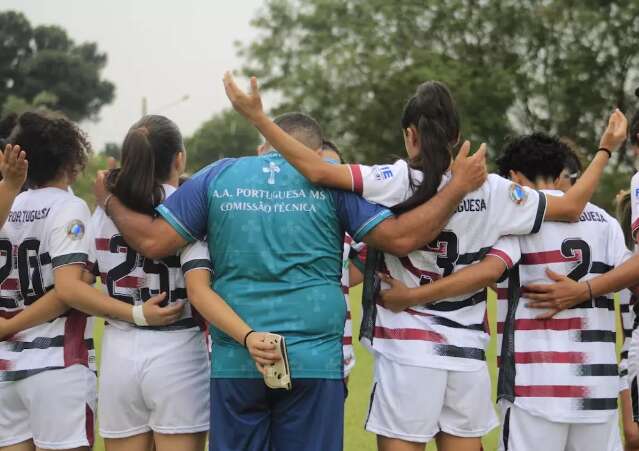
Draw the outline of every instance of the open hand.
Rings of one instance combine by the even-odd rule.
[[[390,288],[380,290],[380,298],[384,307],[396,313],[404,310],[412,306],[410,299],[410,289],[404,283],[397,279],[391,277],[390,275],[377,273],[381,280],[390,286]]]
[[[3,153],[0,153],[0,172],[3,178],[3,183],[6,183],[9,188],[16,193],[20,191],[26,180],[28,167],[28,163],[26,159],[26,153],[17,145],[7,144]]]
[[[486,154],[486,146],[483,142],[477,151],[471,157],[469,154],[471,145],[469,141],[465,141],[461,147],[452,165],[451,170],[453,177],[451,183],[455,183],[466,194],[476,190],[485,182],[487,177]]]
[[[238,87],[231,73],[232,72],[226,71],[223,80],[226,93],[235,110],[241,114],[247,119],[253,123],[263,114],[262,100],[259,91],[256,77],[251,77],[250,82],[250,91],[248,94]]]
[[[608,122],[607,127],[600,141],[599,147],[605,148],[611,151],[617,150],[627,138],[627,130],[628,124],[627,119],[623,113],[619,109],[615,109],[611,115]]]
[[[181,317],[185,304],[182,302],[177,302],[162,308],[160,305],[166,298],[166,293],[161,293],[152,297],[143,304],[143,312],[147,322],[151,326],[162,326],[171,324],[177,321]]]
[[[583,302],[590,298],[588,286],[584,283],[577,282],[563,275],[556,273],[547,268],[546,272],[547,276],[557,283],[549,284],[539,284],[529,285],[525,287],[525,297],[531,301],[527,303],[527,308],[550,309],[549,311],[538,316],[537,319],[547,319],[553,316],[560,311],[570,308]]]
[[[104,209],[105,205],[104,204],[109,194],[110,194],[106,186],[106,178],[109,171],[105,170],[101,170],[96,173],[96,177],[93,188],[96,201],[96,205],[97,205]]]

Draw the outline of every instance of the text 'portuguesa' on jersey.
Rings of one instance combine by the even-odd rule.
[[[436,240],[403,258],[384,253],[382,269],[409,287],[416,287],[448,275],[482,259],[501,236],[534,233],[538,231],[544,218],[546,201],[545,194],[515,184],[492,173],[479,189],[466,195]],[[370,311],[374,321],[363,320],[362,335],[362,342],[373,351],[399,363],[458,371],[474,371],[485,367],[485,350],[489,337],[486,318],[486,289],[476,293],[444,300],[423,306],[417,306],[395,313],[378,304]],[[405,161],[401,160],[392,165],[376,166],[351,165],[354,191],[363,195],[367,200],[387,206],[395,205],[410,197],[412,193],[410,178],[419,183],[422,177],[421,172],[409,168]],[[444,174],[439,190],[450,180],[450,174]]]
[[[214,288],[252,329],[285,335],[293,378],[315,378],[338,379],[343,377],[342,358],[342,340],[346,309],[340,282],[344,233],[348,232],[357,242],[382,221],[392,215],[388,210],[370,203],[351,193],[313,186],[278,153],[271,152],[260,156],[221,160],[201,170],[158,208],[159,214],[189,243],[206,236],[215,272]],[[212,370],[213,377],[227,378],[260,378],[253,361],[243,347],[217,329],[211,328],[214,346]]]
[[[198,327],[205,330],[205,322],[199,313],[188,302],[184,276],[189,271],[195,269],[212,270],[207,245],[201,241],[194,242],[176,254],[159,260],[154,260],[143,257],[128,245],[113,222],[105,213],[103,209],[98,207],[91,220],[91,249],[89,261],[95,275],[100,276],[105,293],[114,298],[132,305],[137,305],[145,302],[157,294],[165,292],[167,296],[162,306],[179,302],[186,303],[182,315],[175,323],[163,326],[141,326],[145,329],[163,330],[167,331],[188,329]],[[109,319],[107,323],[123,329],[141,327],[124,321]],[[164,184],[163,189],[167,198],[176,191],[175,187]]]
[[[626,249],[622,231],[618,222],[602,209],[588,203],[577,223],[546,222],[537,235],[503,238],[494,247],[516,263],[507,280],[499,284],[497,317],[499,378],[498,397],[509,401],[532,414],[557,422],[604,422],[616,413],[620,382],[616,354],[616,322],[613,294],[598,297],[557,313],[551,319],[543,320],[536,319],[544,310],[528,308],[526,294],[522,287],[530,284],[553,283],[546,275],[547,268],[578,281],[587,280],[608,271],[624,262],[632,254]],[[549,195],[562,196],[560,191],[547,191]]]
[[[67,191],[56,188],[43,188],[23,192],[16,197],[7,221],[0,234],[0,316],[6,318],[14,316],[35,302],[54,286],[54,269],[71,264],[86,264],[89,248],[87,228],[90,217],[90,212],[85,202]],[[72,309],[57,318],[19,333],[7,340],[0,342],[0,381],[16,381],[47,370],[65,368],[77,363],[95,369],[95,354],[93,340],[93,318]]]

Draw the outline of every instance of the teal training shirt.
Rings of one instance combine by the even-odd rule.
[[[261,156],[220,160],[203,169],[158,207],[158,212],[188,242],[207,239],[215,274],[214,289],[252,329],[280,334],[286,338],[292,378],[342,379],[342,337],[345,318],[345,306],[340,284],[343,239],[345,230],[358,241],[391,214],[389,210],[366,201],[353,193],[319,187],[311,184],[278,153],[271,152]],[[210,327],[213,340],[212,378],[261,378],[246,349],[218,329]]]

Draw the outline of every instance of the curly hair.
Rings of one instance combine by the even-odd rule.
[[[67,175],[73,180],[85,167],[92,149],[85,133],[61,113],[29,111],[20,115],[17,120],[17,124],[6,141],[12,144],[19,145],[26,152],[29,163],[27,182],[30,187],[41,187],[63,175]]]
[[[520,172],[533,182],[539,178],[554,180],[558,177],[564,168],[567,155],[570,150],[568,146],[557,138],[543,133],[534,133],[529,135],[524,135],[514,138],[508,142],[504,148],[501,156],[496,161],[500,175],[507,178],[511,170]]]

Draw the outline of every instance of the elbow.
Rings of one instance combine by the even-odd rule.
[[[314,170],[309,172],[306,176],[306,177],[311,184],[318,185],[323,185],[323,184],[326,180],[325,174],[323,172],[319,171],[314,171]]]
[[[162,246],[159,240],[151,238],[141,241],[138,251],[145,257],[155,260],[159,260],[167,255]]]
[[[402,237],[397,238],[391,238],[386,241],[387,245],[383,247],[385,247],[384,251],[392,254],[399,257],[404,257],[417,248],[416,244],[412,240]]]

